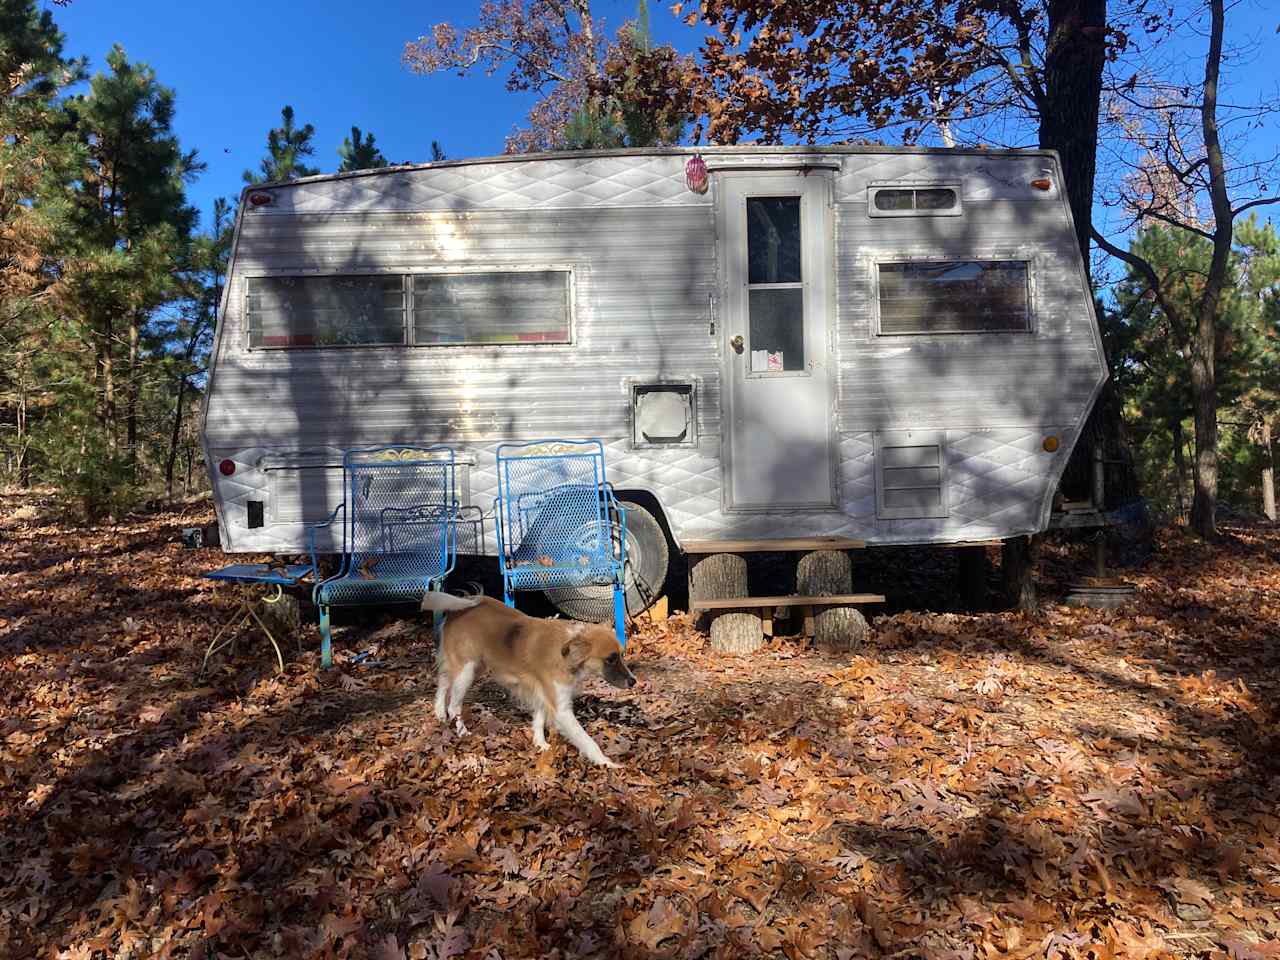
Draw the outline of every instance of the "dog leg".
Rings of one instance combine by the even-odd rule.
[[[448,718],[454,721],[455,727],[458,735],[464,735],[469,732],[461,717],[463,701],[473,681],[477,665],[475,661],[470,661],[464,665],[457,675],[453,678],[449,696]]]
[[[610,767],[620,766],[606,757],[598,745],[579,723],[572,711],[572,690],[568,688],[558,690],[557,708],[553,716],[553,721],[557,729],[593,764]]]
[[[448,672],[442,665],[438,671],[437,686],[435,701],[434,712],[437,719],[442,722],[446,721],[447,717],[446,707],[449,688],[451,682]]]
[[[545,736],[546,710],[544,706],[540,705],[534,711],[532,719],[532,732],[533,742],[536,748],[540,751],[544,751],[550,748]]]

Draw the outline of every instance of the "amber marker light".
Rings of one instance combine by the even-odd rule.
[[[1049,436],[1044,438],[1042,443],[1043,449],[1047,452],[1052,453],[1057,451],[1059,447],[1059,439],[1055,436]]]
[[[1048,191],[1052,189],[1052,181],[1048,178],[1039,178],[1029,182],[1032,187],[1042,191]]]

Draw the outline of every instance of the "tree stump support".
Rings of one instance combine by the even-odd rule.
[[[719,598],[731,599],[748,597],[747,562],[743,557],[733,554],[721,553],[704,556],[692,563],[689,570],[689,596],[691,601]],[[710,633],[712,648],[718,651],[738,654],[753,652],[763,644],[763,627],[761,618],[756,613],[740,612],[718,613],[713,612]]]
[[[1034,573],[1035,562],[1039,551],[1039,537],[1020,536],[1005,540],[1002,544],[1002,574],[1007,601],[1011,605],[1025,614],[1034,614],[1038,608],[1038,599]]]

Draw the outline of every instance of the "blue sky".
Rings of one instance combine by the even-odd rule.
[[[502,76],[413,75],[399,64],[404,43],[423,34],[436,22],[473,23],[477,0],[384,0],[369,3],[281,0],[271,3],[228,0],[212,5],[151,0],[75,0],[69,7],[49,6],[66,37],[67,53],[89,55],[92,69],[101,69],[112,43],[120,43],[132,59],[146,61],[177,95],[176,130],[185,148],[197,148],[210,169],[188,190],[195,205],[207,212],[216,196],[239,194],[243,169],[256,167],[265,150],[266,132],[279,123],[281,106],[292,103],[299,123],[312,123],[316,127],[314,165],[330,171],[340,163],[336,151],[353,124],[373,133],[382,152],[393,162],[430,160],[432,139],[438,140],[452,159],[502,153],[505,136],[522,120],[534,98],[506,92]],[[594,6],[611,31],[635,14],[635,0],[595,0]],[[663,6],[653,13],[654,32],[660,41],[693,32],[676,23]]]
[[[505,136],[522,121],[533,97],[506,92],[502,76],[412,75],[399,64],[403,45],[443,19],[461,25],[473,23],[479,0],[388,0],[360,5],[346,0],[277,0],[271,4],[229,0],[210,6],[155,0],[76,0],[68,7],[50,7],[67,38],[67,53],[89,55],[92,69],[100,69],[112,44],[119,42],[132,59],[146,61],[177,95],[176,130],[185,148],[197,148],[209,167],[188,192],[205,216],[216,196],[237,196],[244,168],[255,168],[264,152],[266,131],[278,123],[281,105],[293,104],[299,122],[316,126],[314,165],[330,171],[340,162],[335,151],[354,124],[374,133],[381,151],[393,162],[428,160],[432,140],[439,140],[452,159],[501,153]],[[1228,21],[1233,36],[1255,38],[1258,47],[1242,62],[1227,66],[1233,96],[1276,99],[1280,92],[1274,65],[1280,52],[1280,1],[1241,0]],[[667,0],[650,0],[655,38],[691,50],[698,36],[669,15]],[[610,32],[636,13],[636,0],[593,0],[593,7]],[[1280,130],[1273,122],[1254,136],[1253,145],[1260,155],[1280,150]],[[1203,56],[1204,40],[1190,36],[1185,43],[1190,63]]]

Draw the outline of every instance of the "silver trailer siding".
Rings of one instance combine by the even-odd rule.
[[[1053,489],[1106,374],[1101,341],[1055,154],[824,146],[824,148],[705,148],[710,189],[697,194],[685,184],[689,149],[510,157],[395,168],[248,188],[242,198],[228,282],[218,321],[202,430],[225,551],[305,551],[307,523],[323,519],[340,499],[342,449],[401,442],[448,442],[460,453],[463,500],[488,510],[495,494],[494,447],[501,440],[586,436],[603,438],[615,489],[648,491],[659,500],[676,540],[839,535],[878,544],[941,543],[1010,537],[1046,528]],[[250,278],[567,270],[572,343],[250,348],[245,296]],[[880,284],[900,265],[953,261],[1025,263],[1028,329],[1016,332],[890,334],[882,329]],[[798,198],[803,234],[803,279],[768,290],[748,282],[742,203],[755,198]],[[766,351],[736,352],[734,338],[750,332],[745,306],[773,297],[804,306],[803,368],[757,371]],[[694,408],[696,435],[676,444],[636,442],[636,386],[678,384]],[[877,189],[953,189],[959,204],[945,216],[879,210]]]

